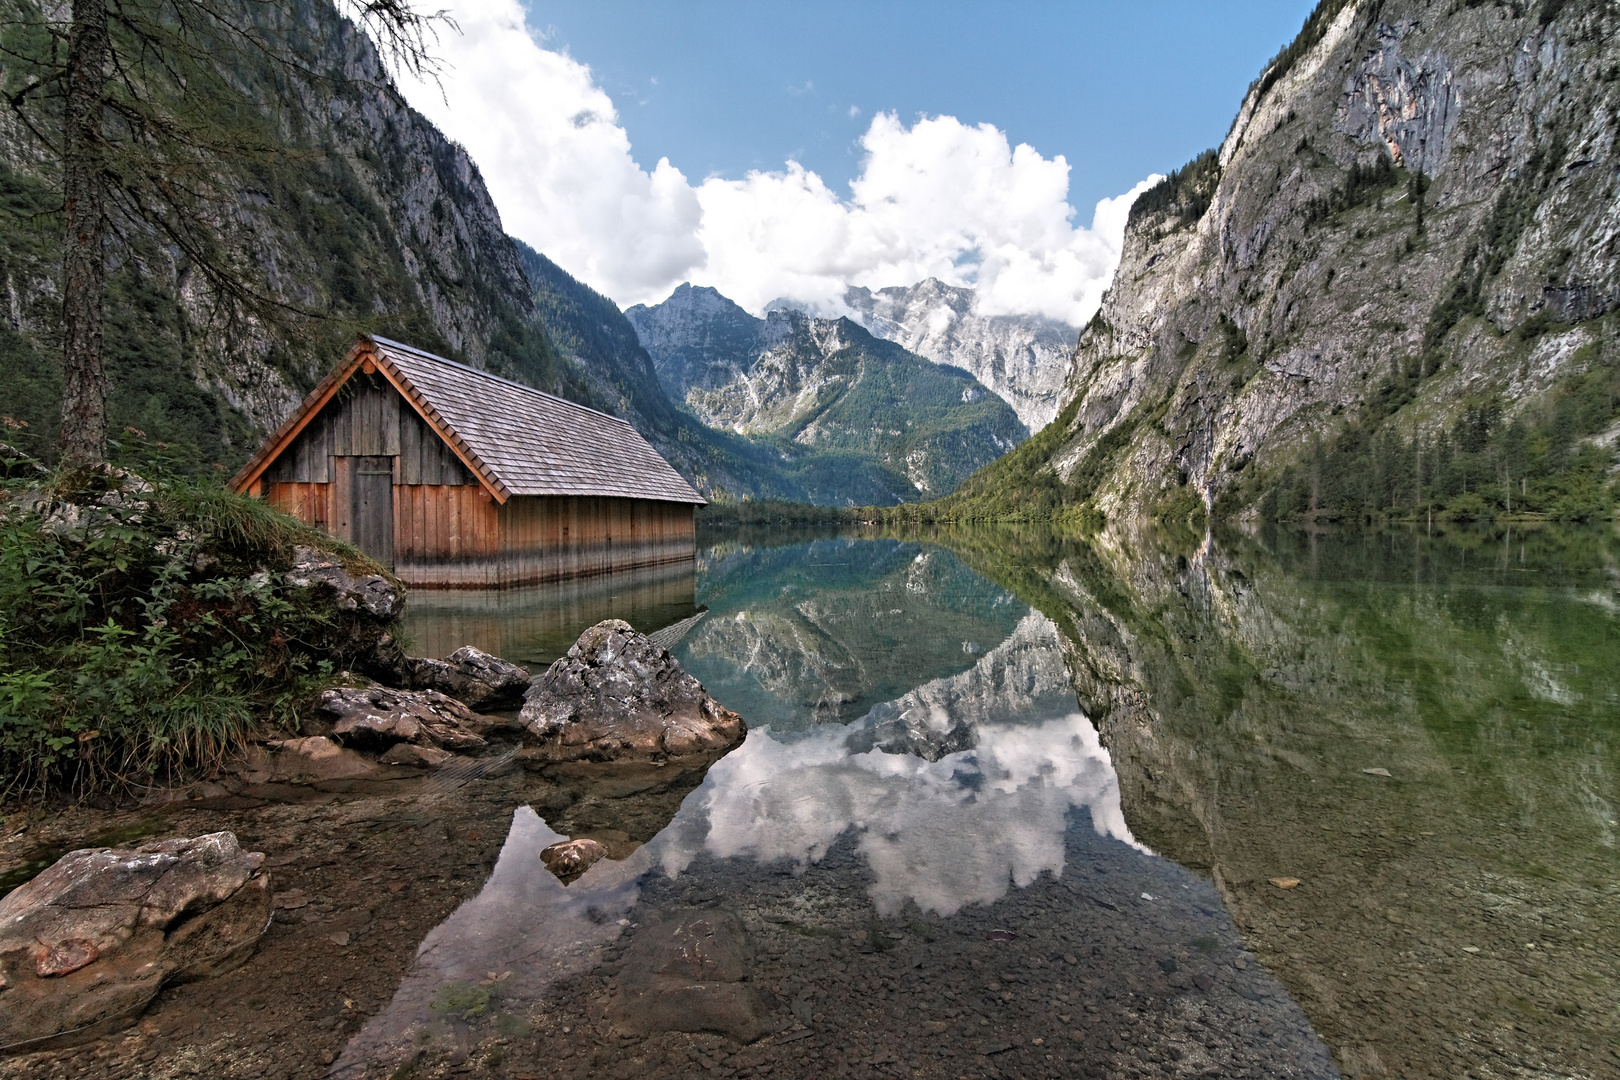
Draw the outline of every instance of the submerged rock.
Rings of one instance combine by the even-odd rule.
[[[430,746],[422,746],[403,742],[396,744],[378,757],[378,764],[435,768],[456,759],[456,755],[448,751]]]
[[[586,838],[577,838],[550,845],[540,852],[540,859],[555,876],[566,884],[583,874],[589,867],[607,855],[607,848],[597,840]]]
[[[68,1045],[114,1031],[134,1020],[166,982],[215,976],[244,963],[269,923],[270,901],[263,854],[242,852],[233,833],[224,832],[146,844],[134,850],[89,849],[72,852],[0,901],[0,1049]]]
[[[620,1028],[643,1036],[660,1032],[716,1032],[748,1044],[782,1026],[780,1018],[772,1018],[764,998],[744,978],[751,968],[752,948],[744,928],[736,916],[716,908],[650,914],[626,952],[616,1000],[610,1006],[609,1015]]]
[[[250,746],[244,751],[237,772],[248,783],[307,783],[364,778],[374,775],[378,770],[376,763],[324,736],[310,736],[269,742],[262,747]]]
[[[437,691],[408,691],[374,687],[333,689],[322,693],[318,708],[336,718],[332,734],[346,745],[380,749],[404,742],[429,747],[456,750],[485,746],[484,736],[494,725],[494,721],[475,713],[464,704]]]
[[[742,741],[747,729],[741,717],[718,704],[697,680],[685,672],[671,654],[621,620],[608,619],[585,631],[566,655],[555,662],[529,690],[519,719],[539,743],[533,751],[553,761],[579,760],[660,759],[729,748]]]
[[[470,646],[463,646],[444,660],[416,657],[402,658],[398,664],[399,685],[411,690],[433,690],[449,696],[478,711],[517,709],[523,704],[524,696],[532,683],[531,673],[525,668]]]

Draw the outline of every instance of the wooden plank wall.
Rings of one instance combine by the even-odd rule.
[[[266,471],[265,478],[268,483],[333,483],[332,459],[353,456],[395,456],[397,484],[476,485],[477,481],[456,456],[453,450],[425,423],[382,376],[357,374],[346,383],[334,398]]]
[[[582,496],[578,497],[513,497],[501,510],[502,585],[515,586],[580,577],[692,558],[695,550],[694,514],[690,505],[636,499]]]
[[[468,485],[402,485],[394,487],[395,531],[395,573],[409,585],[433,588],[490,588],[500,584],[499,545],[499,507],[484,489]]]
[[[466,487],[401,486],[396,488],[396,573],[409,584],[422,588],[516,587],[691,560],[695,553],[694,519],[691,506],[643,500],[589,497],[515,497],[499,507],[480,490]]]
[[[331,531],[332,511],[332,485],[327,483],[272,483],[267,486],[266,498],[269,504],[307,524]]]

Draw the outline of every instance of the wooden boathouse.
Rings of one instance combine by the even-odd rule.
[[[232,480],[232,489],[262,497],[294,516],[350,542],[391,569],[408,585],[424,588],[479,588],[524,585],[694,559],[694,510],[705,501],[626,421],[382,337],[365,337],[352,349],[345,363],[320,383]]]

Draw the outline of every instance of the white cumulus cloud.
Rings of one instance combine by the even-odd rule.
[[[1062,156],[1047,158],[988,124],[969,125],[949,116],[922,118],[909,126],[892,113],[876,113],[862,139],[863,165],[846,196],[794,161],[735,180],[712,177],[694,185],[665,158],[649,171],[638,164],[614,106],[587,66],[535,39],[518,0],[462,0],[452,10],[463,34],[445,34],[438,51],[446,63],[441,86],[404,81],[402,89],[411,103],[466,149],[477,162],[508,230],[621,304],[659,301],[682,280],[712,286],[754,312],[781,296],[835,311],[847,286],[908,286],[927,277],[976,286],[983,314],[1040,314],[1079,325],[1094,311],[1116,265],[1129,204],[1156,176],[1123,195],[1097,203],[1090,225],[1079,225],[1067,200],[1069,165]]]

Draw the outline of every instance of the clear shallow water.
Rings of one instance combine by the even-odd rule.
[[[700,552],[691,597],[706,610],[674,647],[683,664],[756,727],[745,746],[716,765],[651,841],[563,888],[532,855],[556,834],[522,806],[489,888],[431,936],[396,1003],[357,1039],[343,1063],[375,1070],[500,1058],[525,1075],[689,1074],[706,1067],[786,1075],[1072,1075],[1329,1074],[1314,1027],[1347,1075],[1620,1076],[1615,993],[1620,937],[1615,811],[1620,801],[1620,609],[1613,535],[1543,531],[1440,535],[1231,535],[1199,543],[1121,531],[1086,545],[1040,534],[956,533],[942,546],[890,539],[715,545]],[[652,992],[646,977],[676,941],[704,941],[729,976],[714,982],[732,1024],[787,1025],[746,1049],[725,1034],[673,1035],[656,1027],[693,1003]]]
[[[503,590],[420,590],[410,594],[403,623],[415,655],[442,657],[467,644],[539,671],[567,651],[584,628],[608,618],[622,618],[648,634],[699,614],[694,599],[694,565],[688,562],[519,589]]]
[[[621,859],[601,861],[566,887],[542,866],[539,850],[564,838],[529,806],[518,807],[498,863],[483,891],[428,935],[394,1003],[359,1034],[335,1069],[339,1075],[390,1075],[407,1063],[425,1069],[495,1056],[539,1075],[690,1075],[713,1066],[776,1075],[1114,1075],[1124,1067],[1159,1074],[1335,1075],[1328,1054],[1289,995],[1243,948],[1212,885],[1138,843],[1122,814],[1117,777],[1095,727],[1078,708],[1055,624],[939,547],[900,542],[832,539],[775,548],[715,547],[700,556],[696,591],[708,613],[674,647],[683,664],[753,725],[745,744],[713,765],[662,832]]]

